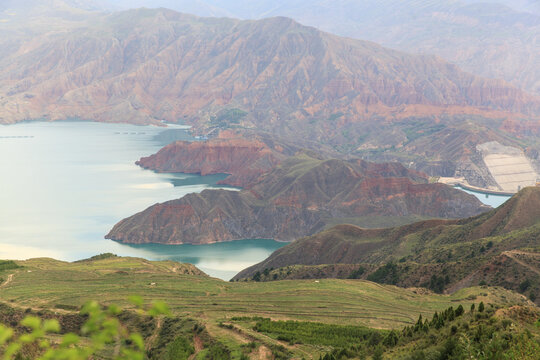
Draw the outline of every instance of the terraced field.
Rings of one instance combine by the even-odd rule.
[[[516,192],[526,187],[535,185],[539,175],[536,172],[530,162],[525,155],[520,149],[501,145],[496,142],[487,142],[476,147],[483,153],[483,159],[485,164],[502,191],[511,192]]]
[[[216,319],[243,315],[272,317],[278,319],[291,319],[366,325],[381,328],[391,328],[413,323],[420,313],[428,315],[457,303],[465,305],[473,302],[502,303],[509,301],[513,303],[524,303],[525,299],[501,289],[474,288],[461,291],[449,296],[432,294],[426,296],[424,292],[377,284],[368,281],[327,279],[321,280],[297,280],[260,283],[254,282],[227,282],[204,275],[192,266],[169,261],[153,262],[136,258],[114,258],[89,262],[70,263],[47,259],[35,259],[17,262],[24,268],[8,271],[11,281],[4,286],[0,294],[0,300],[25,307],[38,307],[47,308],[79,306],[89,299],[96,299],[104,303],[127,305],[127,296],[135,294],[141,295],[146,301],[165,300],[175,312],[195,316],[203,311],[207,317]]]
[[[520,295],[498,288],[475,288],[465,289],[450,295],[426,294],[425,290],[406,289],[359,280],[294,280],[259,283],[255,282],[227,282],[206,276],[193,266],[168,261],[154,262],[136,258],[116,258],[70,263],[43,258],[17,262],[22,268],[3,271],[0,276],[10,280],[0,290],[0,301],[22,308],[49,309],[59,312],[74,311],[88,299],[96,299],[104,304],[114,303],[128,307],[127,297],[134,294],[141,295],[145,301],[163,300],[169,304],[174,314],[196,319],[204,324],[211,335],[232,347],[252,341],[255,337],[260,341],[279,344],[276,340],[262,338],[248,327],[242,328],[241,322],[230,329],[219,325],[234,317],[253,316],[267,317],[276,320],[304,320],[335,324],[365,325],[371,327],[388,329],[413,324],[419,315],[430,316],[433,312],[461,304],[466,307],[475,302],[502,304],[528,304],[527,300]],[[293,350],[299,353],[313,351],[311,347],[296,346]]]

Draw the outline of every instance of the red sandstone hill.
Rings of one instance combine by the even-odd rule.
[[[0,39],[0,45],[4,50],[0,56],[0,123],[9,123],[30,119],[52,120],[78,118],[101,121],[118,121],[138,123],[158,123],[163,120],[193,124],[195,133],[205,134],[226,128],[248,128],[258,132],[266,132],[290,142],[309,140],[311,150],[323,144],[343,153],[377,161],[399,161],[435,176],[465,176],[471,184],[485,187],[494,183],[480,156],[474,153],[478,143],[497,140],[505,145],[521,147],[529,145],[538,153],[537,137],[540,133],[540,99],[502,81],[482,78],[462,71],[457,67],[434,57],[413,55],[388,49],[373,43],[334,36],[281,17],[252,21],[195,17],[163,9],[141,9],[107,15],[79,13],[69,15],[67,20],[42,19],[33,12],[25,24],[22,17],[17,28],[9,22],[0,22],[0,32],[7,35]],[[448,147],[447,139],[455,139]]]
[[[206,190],[199,194],[190,194],[180,199],[155,205],[118,223],[105,237],[127,243],[155,243],[178,244],[185,243],[200,244],[247,238],[272,238],[282,240],[291,240],[320,231],[329,224],[345,222],[372,225],[377,221],[399,218],[402,223],[425,217],[455,218],[473,215],[488,210],[475,197],[441,184],[428,184],[423,174],[408,170],[398,163],[375,164],[359,160],[321,160],[302,155],[288,159],[261,178],[258,183],[244,191]]]
[[[174,121],[181,119],[204,127],[213,125],[217,115],[224,109],[236,108],[248,112],[243,119],[227,119],[242,125],[284,134],[305,133],[307,127],[316,128],[315,137],[323,139],[335,136],[343,125],[379,116],[385,118],[400,118],[420,115],[477,114],[489,117],[508,117],[508,112],[532,114],[540,109],[540,100],[502,81],[485,79],[461,71],[455,66],[433,57],[411,55],[387,49],[373,43],[334,36],[281,17],[252,21],[195,17],[163,9],[141,9],[97,17],[90,23],[81,22],[78,28],[66,32],[56,29],[28,39],[21,35],[16,39],[18,45],[10,44],[12,52],[0,58],[0,96],[3,105],[0,109],[2,123],[41,118],[52,119],[79,118],[104,121],[155,122],[159,119]]]
[[[257,182],[260,176],[274,167],[286,158],[297,152],[297,148],[282,144],[265,137],[259,136],[248,139],[229,131],[221,132],[219,137],[202,142],[192,142],[178,141],[162,148],[159,152],[148,157],[142,158],[136,163],[144,168],[150,169],[160,172],[172,172],[197,173],[204,175],[222,173],[231,175],[219,183],[245,188]]]

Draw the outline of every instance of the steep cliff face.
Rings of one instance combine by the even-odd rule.
[[[206,190],[199,194],[191,194],[177,200],[155,205],[138,214],[123,220],[112,229],[107,238],[127,243],[144,243],[151,242],[173,244],[190,243],[199,244],[247,238],[271,238],[289,241],[322,230],[328,223],[344,221],[365,221],[364,217],[401,217],[405,219],[413,216],[454,218],[473,215],[488,210],[475,197],[441,184],[427,184],[427,180],[419,173],[409,170],[398,164],[374,164],[359,160],[319,160],[303,155],[290,158],[262,177],[257,184],[245,191]]]
[[[286,158],[296,152],[296,148],[271,141],[267,138],[255,137],[248,139],[229,131],[221,133],[217,138],[202,142],[190,142],[180,141],[167,145],[157,153],[148,157],[142,158],[136,163],[144,168],[150,169],[160,172],[172,172],[197,173],[204,175],[223,173],[231,175],[219,183],[245,188],[257,182],[260,176],[274,167]]]

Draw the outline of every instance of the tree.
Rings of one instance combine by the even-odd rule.
[[[80,359],[88,359],[92,358],[106,347],[111,345],[115,347],[113,358],[117,360],[143,360],[145,355],[145,347],[143,338],[138,332],[131,333],[119,322],[118,315],[122,312],[119,307],[112,305],[103,310],[97,302],[93,301],[84,304],[80,314],[88,317],[81,329],[81,333],[89,340],[83,343],[78,335],[71,333],[66,333],[58,344],[51,343],[47,334],[60,332],[60,323],[55,319],[43,320],[34,316],[27,316],[19,323],[31,332],[16,335],[14,330],[0,323],[0,350],[3,350],[3,360],[9,360],[23,358],[21,352],[25,346],[35,344],[43,351],[38,359],[45,360]],[[143,303],[141,297],[133,297],[129,300],[137,306],[139,311],[144,314],[154,316],[168,313],[168,308],[164,303],[156,302],[149,311],[143,311]]]
[[[479,312],[483,312],[485,308],[484,304],[482,301],[479,305],[478,310]]]
[[[395,330],[392,330],[385,338],[383,341],[383,343],[385,346],[392,347],[398,344],[399,339],[398,335]]]
[[[528,279],[525,280],[519,284],[519,290],[522,294],[523,293],[531,286],[531,281]]]
[[[384,352],[382,348],[382,347],[378,346],[374,352],[373,356],[373,360],[382,360],[382,356]]]

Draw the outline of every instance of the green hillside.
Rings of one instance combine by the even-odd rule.
[[[418,289],[406,289],[360,280],[303,280],[267,282],[226,282],[206,276],[194,267],[169,261],[153,262],[141,259],[104,256],[92,260],[70,263],[44,258],[17,262],[20,268],[2,270],[0,276],[6,280],[1,284],[0,301],[9,305],[13,313],[53,314],[58,317],[76,314],[81,305],[91,298],[103,305],[117,304],[129,310],[134,308],[127,300],[130,295],[139,294],[145,302],[165,301],[171,309],[173,319],[169,325],[177,327],[177,332],[194,344],[194,323],[203,330],[196,345],[202,359],[212,346],[222,349],[233,358],[239,358],[243,355],[254,358],[260,353],[275,354],[265,358],[317,358],[341,347],[333,344],[320,346],[307,339],[303,344],[293,344],[274,335],[253,329],[255,319],[269,318],[275,321],[301,321],[304,327],[314,322],[334,326],[351,326],[367,328],[403,330],[404,326],[414,325],[420,313],[424,318],[449,307],[461,305],[468,309],[472,304],[481,302],[506,307],[513,305],[529,307],[531,303],[522,296],[500,288],[470,288],[461,290],[451,295],[437,295]],[[149,323],[147,331],[150,342],[158,341],[154,333],[160,333],[162,324]]]
[[[540,281],[540,187],[531,187],[522,190],[500,207],[482,215],[458,221],[430,220],[399,227],[384,229],[365,229],[350,225],[339,225],[312,236],[300,239],[278,250],[267,259],[239,273],[234,279],[267,280],[316,277],[308,273],[312,270],[317,273],[317,277],[354,277],[407,287],[414,286],[427,287],[437,292],[452,291],[468,286],[485,284],[502,286],[525,293],[534,301],[539,301]],[[363,269],[360,274],[357,269]]]

